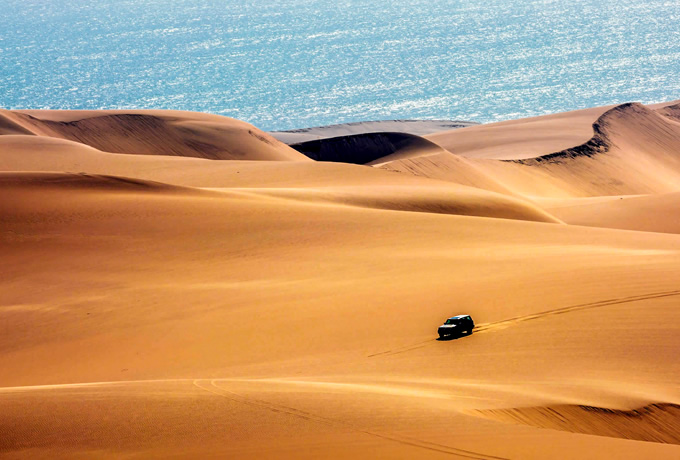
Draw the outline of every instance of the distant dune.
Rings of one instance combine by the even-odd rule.
[[[3,116],[22,129],[37,135],[66,139],[84,144],[106,152],[197,157],[215,159],[284,160],[305,160],[306,158],[265,133],[244,122],[215,115],[165,111],[34,111],[2,111]],[[27,134],[14,128],[13,134]]]
[[[670,103],[655,110],[633,103],[613,107],[560,114],[543,118],[520,120],[460,129],[427,137],[433,142],[452,152],[464,157],[469,167],[474,167],[488,177],[487,184],[477,181],[475,186],[531,197],[579,197],[660,193],[669,193],[677,190],[680,177],[680,161],[678,157],[680,126],[670,115],[679,107]],[[408,166],[395,164],[392,168],[423,176],[460,182],[460,173],[455,169],[431,168],[431,156],[408,160]],[[545,150],[564,146],[568,139],[579,142],[557,151]],[[588,128],[590,139],[580,136]],[[479,145],[469,143],[474,138]],[[579,136],[571,136],[575,131]]]
[[[453,129],[477,125],[475,122],[454,120],[387,120],[385,121],[370,121],[349,123],[284,131],[274,131],[269,133],[274,137],[288,144],[293,144],[336,137],[385,132],[410,134],[420,136]]]
[[[0,458],[344,458],[605,459],[678,458],[679,426],[680,230],[680,104],[647,106],[635,103],[425,134],[397,132],[346,133],[297,145],[307,156],[244,122],[211,115],[160,111],[0,111]],[[471,314],[477,324],[472,334],[439,341],[436,327],[455,314]]]
[[[598,118],[593,125],[594,135],[585,143],[571,148],[531,159],[516,160],[515,163],[538,171],[564,184],[567,191],[576,196],[587,196],[656,193],[668,193],[676,190],[680,175],[680,159],[677,155],[680,145],[680,125],[662,114],[647,108],[640,104],[625,104],[611,109]],[[532,194],[531,190],[523,189],[523,193]]]
[[[606,106],[531,118],[480,125],[458,130],[440,132],[427,136],[427,138],[455,154],[471,158],[506,159],[519,159],[536,157],[575,146],[585,142],[592,136],[592,124],[601,115],[615,106]]]

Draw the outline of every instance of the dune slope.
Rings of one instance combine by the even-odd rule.
[[[517,160],[518,164],[535,168],[546,174],[565,181],[573,191],[589,196],[672,192],[678,190],[680,179],[680,124],[640,104],[634,103],[618,106],[608,111],[599,118],[593,126],[595,133],[589,141],[581,145],[555,153],[531,159]]]
[[[540,156],[575,146],[585,142],[592,136],[592,122],[614,106],[607,106],[543,116],[482,125],[431,134],[425,137],[453,153],[469,158],[504,159],[522,159]]]
[[[680,190],[680,124],[667,114],[677,110],[677,105],[667,105],[654,110],[636,102],[612,107],[468,128],[427,137],[449,151],[464,156],[468,164],[474,167],[496,184],[494,190],[531,197],[549,197],[558,198],[668,193]],[[409,167],[400,169],[429,177],[460,182],[459,174],[427,165],[431,158],[412,158]],[[580,133],[588,126],[590,138],[583,139]],[[502,149],[495,155],[497,141],[502,143]],[[488,183],[478,182],[480,187],[493,189]],[[567,138],[561,140],[553,138],[567,132]],[[599,114],[590,126],[585,122]],[[566,146],[567,148],[552,151],[548,149]],[[468,144],[468,138],[476,141],[472,144]],[[583,142],[568,145],[579,139]],[[537,123],[542,129],[535,130]]]
[[[0,110],[0,135],[33,135],[34,133],[25,127],[15,121],[13,115],[10,111],[4,110]]]
[[[514,409],[500,409],[476,412],[482,416],[490,419],[574,432],[653,442],[680,444],[680,406],[671,404],[655,404],[634,410],[616,410],[585,406],[568,406],[546,407]]]
[[[2,373],[3,451],[54,455],[182,452],[186,456],[208,452],[245,456],[299,457],[304,445],[336,448],[328,456],[344,457],[362,452],[399,457],[473,454],[478,458],[538,458],[558,454],[562,436],[480,419],[463,411],[562,403],[617,408],[626,404],[679,403],[676,388],[666,384],[678,371],[673,348],[676,338],[678,241],[676,236],[426,213],[397,212],[297,201],[233,191],[205,195],[116,182],[82,188],[83,176],[50,183],[49,193],[30,175],[15,174],[3,182],[2,249],[5,260],[0,301],[6,327],[0,341]],[[435,328],[444,317],[463,310],[474,315],[481,330],[470,337],[446,342],[432,340]],[[636,447],[584,439],[571,448],[574,454],[609,455],[614,451],[656,456],[670,453],[653,443]],[[47,436],[37,429],[47,417],[63,420]],[[519,435],[532,444],[511,442]],[[644,310],[649,321],[635,320]],[[239,436],[227,435],[242,425]],[[110,418],[98,421],[102,409]],[[79,400],[96,402],[73,406]]]
[[[169,155],[219,159],[274,160],[306,160],[305,157],[269,135],[246,123],[225,117],[189,112],[149,111],[14,111],[14,118],[26,129],[38,135],[65,139],[81,143],[105,152],[153,155]]]
[[[469,215],[560,223],[558,219],[528,201],[491,192],[444,182],[398,174],[392,174],[382,170],[347,164],[291,162],[279,166],[278,162],[236,161],[219,162],[203,159],[105,153],[79,143],[46,137],[6,135],[0,137],[0,169],[7,171],[65,171],[96,175],[116,175],[183,186],[219,188],[225,190],[247,188],[250,194],[256,193],[287,200],[325,202],[379,209]]]
[[[576,225],[581,225],[653,232],[680,233],[680,192],[666,194],[633,196],[620,196],[552,200],[542,201],[541,206],[552,214],[558,216],[567,222]]]

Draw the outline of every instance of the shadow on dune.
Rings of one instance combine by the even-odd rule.
[[[659,443],[680,444],[680,405],[665,403],[655,403],[632,410],[622,410],[582,405],[564,405],[480,410],[469,411],[470,414],[495,421],[532,426],[570,432]]]
[[[340,162],[358,164],[366,164],[387,156],[392,155],[400,151],[427,148],[432,148],[434,144],[418,136],[404,133],[382,132],[342,136],[299,143],[289,145],[291,147],[312,159],[317,161]]]
[[[465,332],[455,335],[451,335],[442,337],[438,337],[436,340],[438,341],[445,342],[456,340],[467,337],[473,334],[471,333],[473,332]]]
[[[669,147],[673,151],[677,145],[678,126],[667,123],[678,116],[680,112],[680,105],[669,106],[655,111],[639,103],[632,102],[619,105],[602,114],[592,125],[594,135],[585,143],[571,148],[529,159],[509,160],[501,160],[522,164],[532,165],[545,162],[559,162],[578,157],[589,157],[608,152],[622,138],[639,138],[652,137],[660,144],[654,147]]]

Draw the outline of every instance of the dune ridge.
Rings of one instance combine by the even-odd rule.
[[[499,194],[480,190],[470,187],[447,188],[443,187],[428,187],[380,186],[369,190],[365,187],[335,187],[292,189],[287,188],[281,189],[270,188],[266,189],[248,189],[248,193],[252,193],[313,203],[332,203],[365,208],[395,211],[416,212],[511,219],[549,223],[563,223],[558,219],[529,202]]]
[[[636,142],[641,142],[637,135],[646,128],[645,139],[662,133],[662,139],[659,143],[659,147],[668,147],[664,142],[670,136],[673,142],[678,138],[672,127],[659,126],[663,119],[649,120],[656,118],[654,114],[673,113],[668,110],[680,109],[680,106],[671,106],[655,111],[647,108],[641,104],[632,102],[615,106],[604,113],[593,123],[592,127],[594,134],[587,142],[561,151],[527,159],[505,160],[524,164],[531,164],[545,162],[559,162],[571,158],[575,158],[583,156],[590,157],[610,151],[617,141],[636,138]],[[618,130],[622,123],[633,130],[632,134]],[[670,131],[670,135],[663,135]]]
[[[514,195],[512,191],[494,178],[482,168],[465,158],[451,153],[439,147],[431,150],[429,155],[412,155],[408,157],[387,157],[373,162],[374,167],[387,170],[410,174],[417,176],[446,181],[509,195]]]
[[[20,123],[14,120],[10,111],[0,109],[0,135],[36,135]]]
[[[631,103],[618,106],[604,113],[593,125],[594,135],[587,143],[565,150],[530,159],[518,159],[511,162],[539,170],[562,181],[568,176],[569,186],[583,196],[665,193],[676,191],[680,188],[680,124],[638,103]]]
[[[419,136],[464,127],[478,125],[476,122],[453,120],[385,120],[381,121],[374,121],[354,122],[324,126],[289,130],[285,131],[275,131],[269,132],[272,136],[288,144],[292,144],[328,138],[369,133],[392,132],[405,133]]]
[[[539,427],[586,434],[661,443],[680,444],[680,404],[656,403],[632,410],[621,410],[587,406],[568,406],[536,407],[509,409],[496,409],[477,411],[470,411],[470,413],[486,418],[511,423],[524,424]]]
[[[13,116],[24,128],[38,135],[60,138],[78,142],[106,152],[154,155],[169,155],[216,159],[283,160],[306,160],[306,158],[273,137],[244,122],[224,117],[183,112],[143,111],[126,111],[90,112],[66,111],[62,114],[57,111],[14,111]]]
[[[234,160],[217,162],[205,159],[173,157],[154,155],[112,154],[72,141],[48,137],[8,135],[0,137],[0,148],[5,150],[0,156],[0,168],[5,171],[57,171],[62,169],[83,175],[100,175],[130,177],[177,186],[219,189],[224,192],[247,188],[251,194],[317,204],[328,203],[396,211],[425,212],[527,220],[556,223],[561,221],[535,205],[520,198],[450,183],[398,174],[391,174],[384,170],[342,163],[289,162],[284,166],[262,162],[245,162]],[[437,151],[442,150],[424,140],[425,145]],[[413,154],[428,154],[417,147]],[[409,137],[406,143],[411,147],[413,139]]]
[[[638,103],[629,103],[616,106],[547,117],[543,119],[531,119],[466,128],[447,133],[426,136],[447,151],[464,156],[467,163],[483,173],[488,179],[474,182],[474,186],[527,197],[584,197],[670,193],[680,190],[680,124],[664,114],[677,109],[677,105],[665,105],[657,109],[648,108]],[[556,151],[527,155],[525,151],[533,149],[538,145],[543,149],[561,142],[551,140],[554,132],[572,132],[571,125],[577,115],[578,122],[583,126],[588,117],[598,116],[590,125],[591,135],[581,143]],[[429,177],[459,182],[461,178],[457,168],[453,171],[428,165],[434,158],[428,157],[408,159],[408,164],[394,164],[399,170]],[[494,155],[488,144],[494,146],[498,139],[505,141],[502,153]],[[477,144],[471,145],[464,144],[468,138],[474,138]],[[491,138],[489,144],[479,139],[481,135]],[[542,130],[533,133],[536,124],[543,126]],[[462,149],[456,144],[457,139],[463,142]]]
[[[431,134],[424,136],[451,152],[468,158],[501,160],[506,159],[531,158],[562,150],[584,143],[592,136],[592,123],[601,115],[615,106],[604,106],[529,118],[487,124]]]
[[[206,195],[212,194],[208,190],[177,186],[165,183],[120,176],[97,174],[50,172],[6,172],[0,171],[0,189],[9,190],[30,190],[37,193],[46,193],[50,190],[71,190],[75,189],[126,192],[163,192],[190,193]]]
[[[680,121],[680,103],[670,103],[672,104],[664,105],[656,109],[657,113],[667,117],[675,121]]]

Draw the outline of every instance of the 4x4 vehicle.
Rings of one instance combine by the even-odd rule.
[[[458,315],[447,319],[443,325],[439,326],[438,331],[440,338],[448,336],[457,336],[462,335],[464,331],[471,335],[475,323],[469,315]]]

